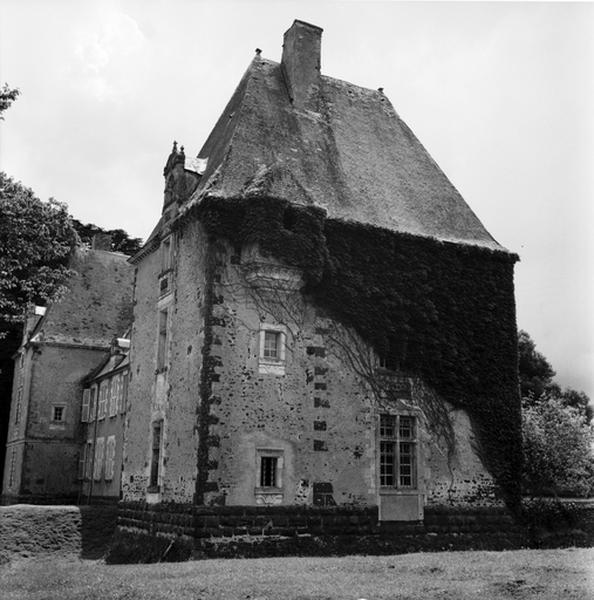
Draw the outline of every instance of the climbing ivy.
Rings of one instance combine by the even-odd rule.
[[[259,243],[260,252],[303,270],[306,284],[303,292],[343,324],[351,327],[399,372],[423,378],[444,400],[468,412],[477,435],[477,448],[485,465],[494,477],[510,506],[518,506],[521,463],[521,427],[517,369],[517,346],[513,281],[513,266],[518,256],[504,252],[463,244],[449,243],[361,224],[326,218],[325,212],[319,208],[295,206],[286,201],[273,198],[256,197],[233,199],[206,198],[189,213],[198,218],[209,235],[228,239],[238,249],[246,243]]]

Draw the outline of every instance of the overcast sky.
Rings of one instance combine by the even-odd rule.
[[[147,0],[61,1],[2,0],[0,7],[0,79],[23,92],[0,126],[0,169],[31,187],[41,199],[52,197],[67,203],[73,217],[108,228],[125,228],[131,235],[146,238],[160,215],[163,187],[162,170],[174,139],[185,145],[186,154],[196,155],[259,46],[265,58],[280,60],[282,35],[296,17],[323,27],[322,73],[374,89],[380,87],[495,238],[522,258],[516,269],[516,291],[519,327],[527,330],[556,370],[558,382],[594,394],[594,209],[594,5],[589,3],[505,3],[287,2]]]

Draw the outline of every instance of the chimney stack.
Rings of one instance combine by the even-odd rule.
[[[281,62],[281,67],[291,100],[296,108],[318,112],[320,71],[321,41],[322,28],[296,19],[284,35],[283,51]]]

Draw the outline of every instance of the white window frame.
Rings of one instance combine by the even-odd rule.
[[[287,329],[284,325],[280,325],[265,323],[260,324],[259,339],[259,349],[258,353],[259,359],[258,365],[260,374],[265,374],[284,375],[286,362],[286,349]],[[271,333],[277,335],[278,343],[278,357],[265,357],[265,342],[267,333]]]
[[[106,379],[100,382],[98,389],[98,401],[97,420],[104,420],[106,413],[107,390]]]

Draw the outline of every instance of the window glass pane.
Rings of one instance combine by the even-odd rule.
[[[400,449],[399,458],[399,470],[400,474],[399,479],[399,484],[404,487],[412,487],[414,480],[414,444],[407,442],[400,442],[399,451]]]
[[[406,416],[401,416],[399,422],[399,435],[400,439],[414,439],[414,418]]]
[[[267,358],[277,359],[280,358],[279,354],[279,347],[280,333],[278,332],[265,331],[264,342],[264,357]]]
[[[380,441],[380,486],[391,486],[395,485],[395,442],[387,441]]]
[[[396,429],[395,427],[396,417],[392,415],[384,414],[380,416],[380,437],[385,438],[394,438]]]
[[[261,466],[260,487],[276,487],[277,475],[277,465],[278,457],[261,457]]]

